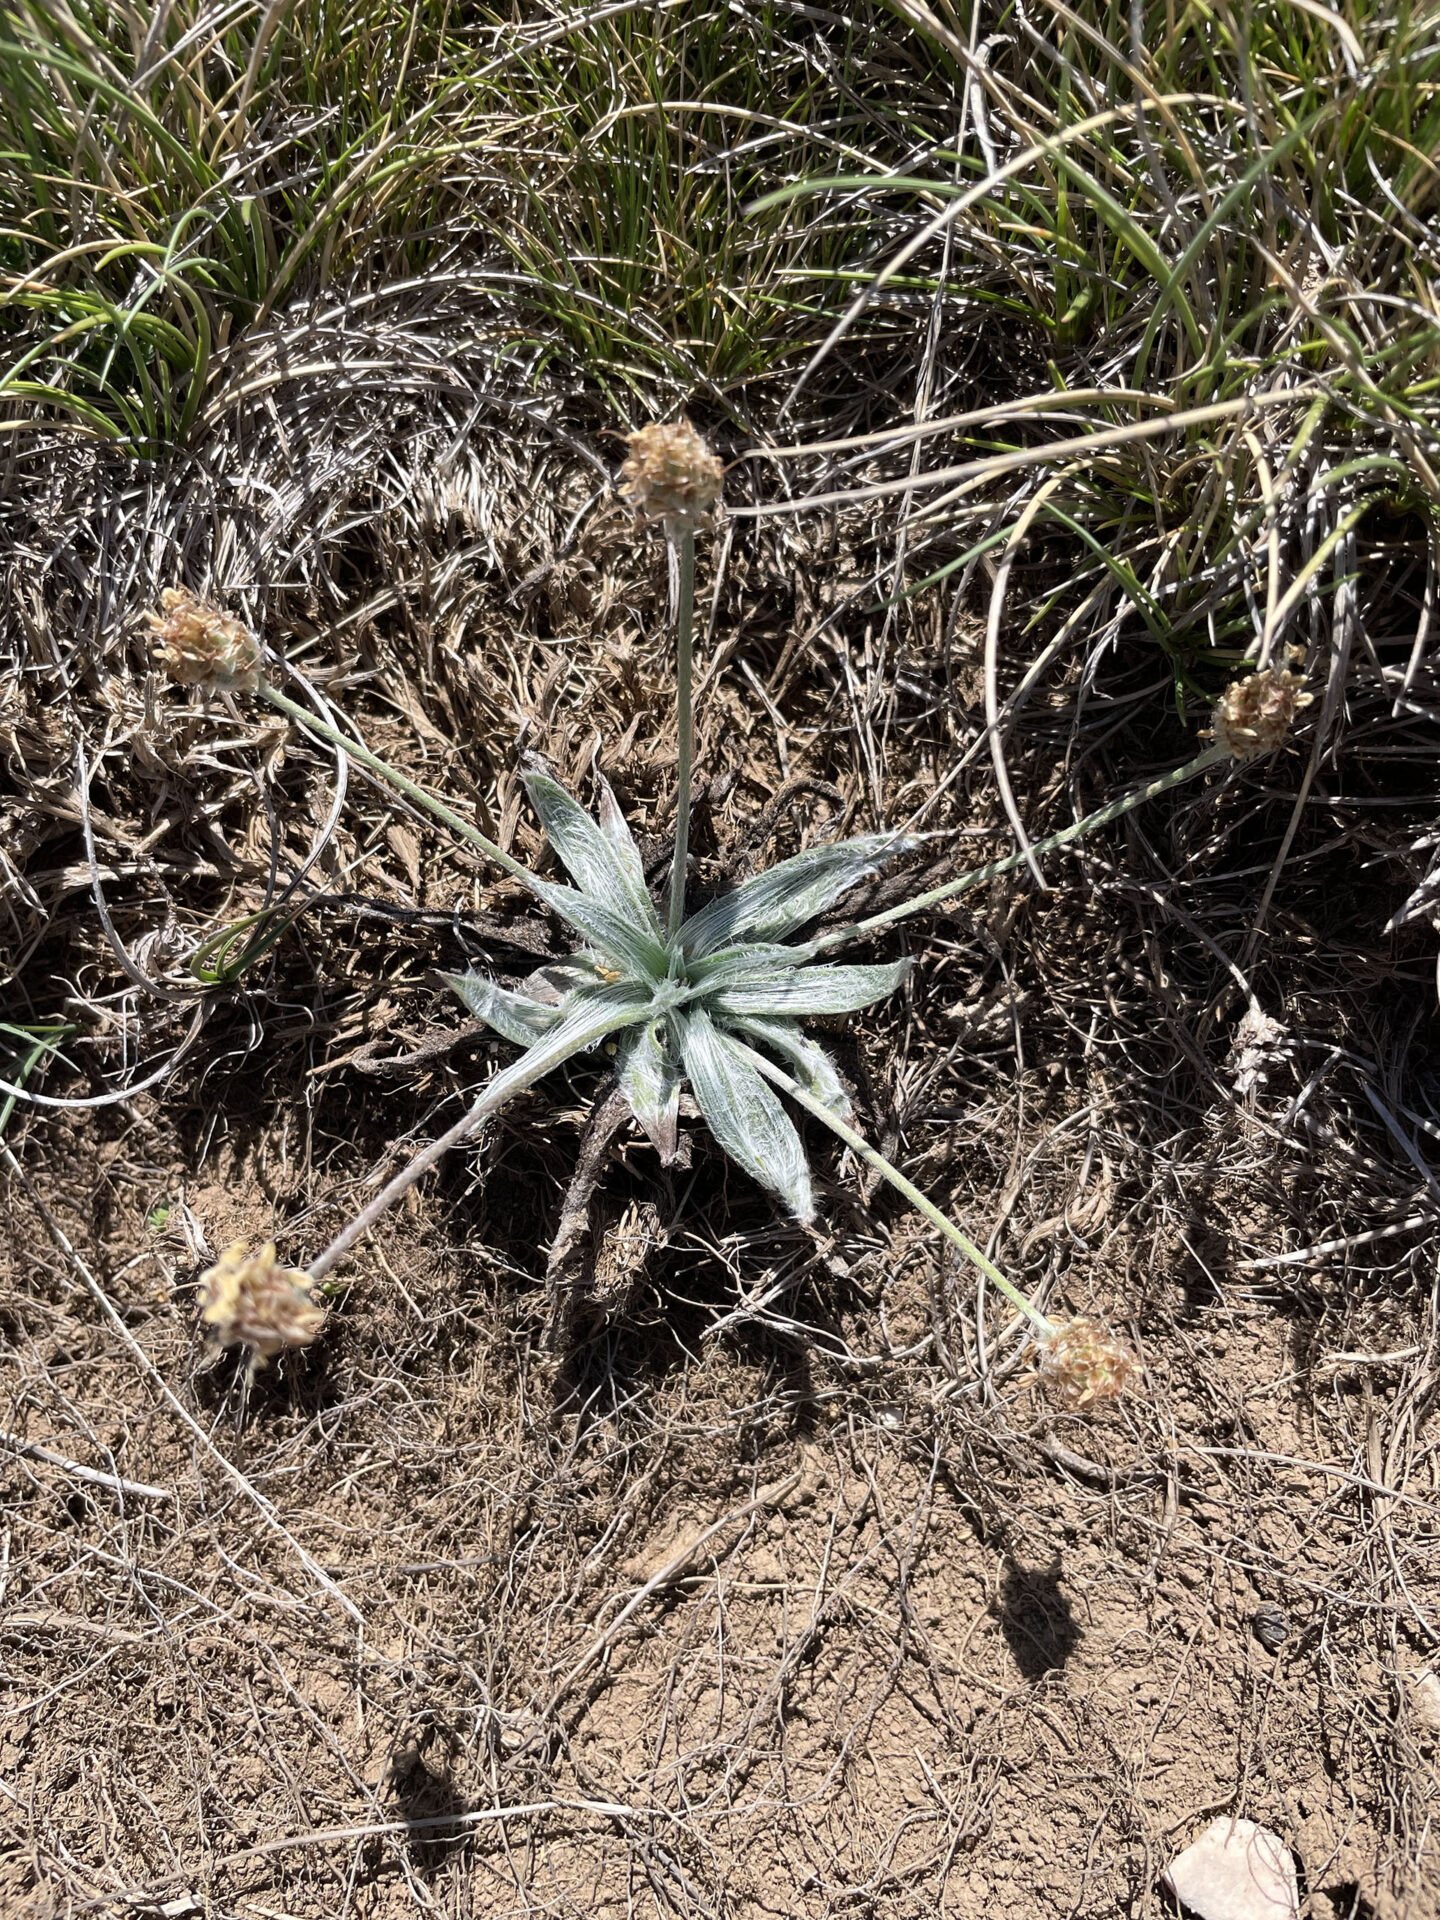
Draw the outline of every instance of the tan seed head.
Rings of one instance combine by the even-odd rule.
[[[262,653],[259,641],[240,621],[185,589],[164,589],[160,609],[145,616],[158,643],[157,658],[171,679],[184,686],[196,685],[225,690],[252,691],[258,684]]]
[[[686,419],[669,424],[653,423],[629,435],[629,452],[620,473],[621,491],[644,519],[664,522],[671,533],[692,532],[708,523],[709,515],[723,491],[723,465],[704,439]]]
[[[307,1346],[318,1336],[325,1322],[325,1310],[311,1300],[309,1278],[302,1272],[279,1265],[274,1243],[267,1243],[251,1256],[244,1241],[236,1241],[201,1278],[202,1322],[214,1330],[218,1346],[245,1345],[253,1349],[259,1364],[286,1349]]]
[[[1042,1381],[1069,1410],[1080,1411],[1101,1401],[1118,1398],[1136,1362],[1130,1351],[1117,1341],[1101,1320],[1083,1316],[1053,1324],[1051,1333],[1042,1341],[1040,1360]]]
[[[1234,759],[1244,762],[1267,756],[1283,745],[1298,711],[1311,704],[1314,697],[1302,691],[1302,676],[1288,667],[1274,666],[1247,676],[1228,687],[1215,705],[1210,729],[1201,732]],[[1293,662],[1304,658],[1298,650],[1290,655]]]

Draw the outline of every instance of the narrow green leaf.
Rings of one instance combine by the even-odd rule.
[[[908,959],[885,965],[813,967],[719,991],[710,1003],[718,1016],[777,1015],[795,1017],[852,1012],[869,1005],[893,992],[904,980],[912,965]]]
[[[724,1024],[743,1038],[757,1042],[789,1063],[797,1078],[811,1094],[842,1118],[849,1117],[852,1107],[833,1062],[824,1049],[806,1037],[794,1021],[750,1015]]]
[[[504,989],[476,971],[463,974],[446,974],[442,976],[470,1013],[516,1044],[527,1046],[554,1027],[562,1019],[558,1006],[543,1005],[523,994]]]
[[[801,1223],[813,1220],[815,1209],[807,1162],[799,1135],[770,1088],[700,1008],[675,1015],[685,1067],[696,1101],[720,1147],[761,1185],[778,1195]]]
[[[1153,304],[1137,354],[1131,384],[1141,387],[1155,337],[1172,300],[1178,299],[1185,280],[1199,256],[1246,197],[1252,194],[1265,173],[1281,166],[1293,149],[1307,139],[1325,113],[1330,110],[1327,104],[1302,120],[1270,147],[1261,153],[1218,201],[1204,221],[1199,224],[1184,250],[1169,271],[1158,275],[1159,293]]]
[[[578,993],[561,1019],[517,1060],[487,1083],[483,1097],[487,1111],[493,1111],[578,1053],[588,1050],[612,1033],[637,1023],[644,1015],[649,1000],[644,992],[628,986],[612,986]]]
[[[636,978],[654,981],[666,977],[667,958],[659,937],[591,895],[555,883],[535,882],[532,889],[545,905],[570,924],[614,966]]]
[[[681,929],[681,942],[688,957],[702,957],[744,936],[775,940],[818,916],[860,879],[878,870],[881,863],[911,849],[917,842],[902,835],[889,833],[861,837],[808,849],[746,882],[694,914]]]
[[[628,875],[631,884],[646,901],[650,900],[641,855],[628,823],[608,781],[601,775],[596,775],[598,801],[598,825]]]
[[[721,949],[703,958],[689,960],[685,970],[685,977],[692,987],[706,995],[726,988],[793,972],[809,956],[808,949],[759,942],[742,942],[733,947]]]

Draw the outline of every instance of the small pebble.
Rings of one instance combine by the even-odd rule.
[[[1290,1621],[1284,1610],[1272,1604],[1265,1604],[1255,1609],[1251,1617],[1251,1624],[1256,1637],[1267,1651],[1274,1653],[1279,1651],[1289,1636],[1290,1630]]]
[[[1427,1668],[1416,1668],[1407,1675],[1406,1695],[1409,1712],[1426,1745],[1433,1744],[1440,1735],[1440,1678],[1434,1670]]]

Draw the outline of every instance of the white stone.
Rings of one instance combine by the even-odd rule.
[[[1249,1820],[1222,1817],[1213,1822],[1197,1840],[1171,1862],[1162,1877],[1167,1888],[1197,1920],[1298,1920],[1299,1902],[1294,1858],[1276,1834]]]

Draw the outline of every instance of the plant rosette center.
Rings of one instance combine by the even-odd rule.
[[[547,772],[531,771],[523,778],[544,830],[574,884],[533,883],[538,898],[581,936],[582,944],[568,960],[539,970],[513,989],[475,973],[446,976],[467,1010],[527,1051],[506,1073],[525,1083],[606,1039],[615,1045],[618,1084],[634,1116],[667,1163],[676,1151],[680,1091],[685,1081],[722,1150],[804,1222],[815,1213],[808,1163],[797,1129],[748,1054],[758,1048],[831,1112],[846,1118],[850,1106],[835,1065],[799,1024],[807,1017],[853,1012],[893,993],[909,971],[908,959],[877,965],[811,965],[812,948],[784,943],[861,880],[916,843],[898,833],[865,836],[808,849],[703,907],[667,936],[646,882],[638,848],[609,787],[601,783],[598,818],[592,818]]]

